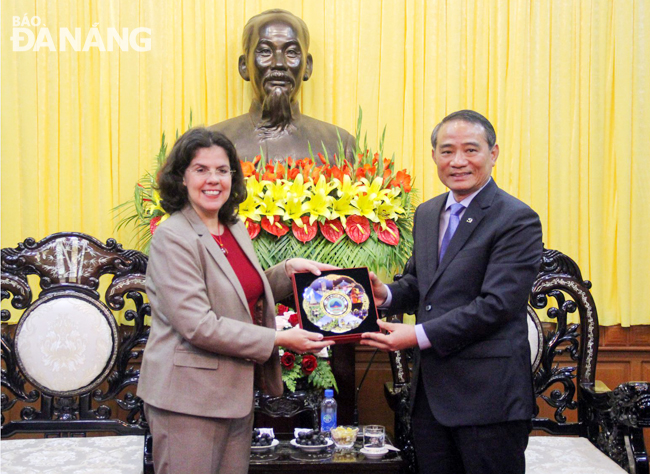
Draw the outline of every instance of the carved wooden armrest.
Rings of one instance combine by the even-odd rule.
[[[650,384],[646,382],[627,382],[620,385],[613,390],[603,390],[605,384],[581,384],[581,389],[586,406],[588,434],[589,439],[602,451],[624,468],[630,472],[648,472],[648,460],[644,442],[642,429],[650,426]]]

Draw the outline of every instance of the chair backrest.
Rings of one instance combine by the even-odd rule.
[[[533,421],[533,428],[543,430],[553,434],[570,434],[586,436],[589,429],[587,425],[588,414],[579,386],[594,388],[599,338],[599,324],[597,310],[590,291],[591,283],[583,279],[578,265],[569,257],[558,251],[544,249],[539,272],[532,286],[529,303],[529,309],[544,310],[553,323],[544,323],[538,365],[533,367],[533,377],[535,393],[538,401],[536,415]],[[539,416],[540,406],[545,404],[554,410],[553,419]],[[566,411],[577,411],[577,422],[567,422]],[[579,323],[570,324],[567,319],[578,310]]]
[[[38,242],[29,238],[15,248],[2,248],[2,300],[11,298],[11,307],[23,311],[15,324],[6,324],[13,318],[10,310],[2,309],[2,439],[20,432],[37,432],[61,436],[96,431],[124,434],[145,434],[147,430],[140,399],[134,395],[140,372],[131,365],[140,356],[149,334],[143,320],[151,311],[144,298],[147,257],[140,252],[124,249],[112,238],[105,243],[87,235],[72,232],[53,234]],[[127,325],[118,324],[113,312],[125,308],[125,298],[132,300],[135,309],[128,309],[124,315]],[[98,291],[101,275],[111,275],[103,302]],[[36,299],[27,275],[37,275],[41,290]],[[23,406],[19,415],[6,422],[5,415],[19,401]],[[122,419],[112,412],[124,410]]]

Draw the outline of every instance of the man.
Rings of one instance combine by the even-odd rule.
[[[417,308],[416,326],[379,322],[388,334],[363,334],[362,343],[390,351],[417,346],[412,383],[412,421],[415,451],[421,473],[482,473],[525,473],[524,451],[527,445],[534,405],[526,313],[527,298],[539,267],[543,247],[541,225],[537,214],[526,205],[498,188],[490,175],[499,153],[494,128],[487,119],[474,111],[464,110],[446,116],[432,133],[433,157],[440,179],[451,191],[423,203],[415,212],[413,264],[400,281],[386,286],[374,276],[373,287],[377,302],[386,306],[391,313]]]
[[[355,140],[349,133],[338,127],[301,114],[297,97],[302,83],[310,78],[313,68],[313,59],[309,52],[309,34],[306,24],[299,18],[285,10],[275,9],[266,11],[251,18],[244,28],[243,37],[244,54],[239,57],[239,72],[243,79],[251,82],[254,96],[249,113],[214,125],[210,128],[222,132],[233,141],[241,159],[250,160],[261,153],[273,161],[284,162],[288,156],[298,160],[310,156],[310,145],[314,156],[319,152],[328,157],[331,164],[335,154],[340,157],[339,136],[342,144],[342,150],[348,159],[354,156]]]

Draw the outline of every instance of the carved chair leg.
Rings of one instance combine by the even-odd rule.
[[[628,452],[628,456],[630,471],[633,474],[650,474],[648,458],[643,436],[643,432],[641,428],[633,428],[625,439],[626,448]]]

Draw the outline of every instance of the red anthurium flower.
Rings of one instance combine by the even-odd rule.
[[[289,227],[287,225],[280,221],[280,216],[273,216],[273,220],[271,220],[267,217],[265,215],[262,219],[261,224],[262,228],[269,233],[278,237],[285,235],[289,231]]]
[[[289,322],[292,326],[296,326],[299,322],[297,313],[292,313],[289,317],[288,323]]]
[[[294,366],[295,360],[295,355],[290,352],[286,351],[282,356],[281,359],[281,363],[287,370],[291,370]]]
[[[261,228],[260,224],[254,221],[249,218],[247,218],[245,222],[245,225],[250,236],[251,240],[255,238],[260,234]]]
[[[393,220],[386,220],[387,229],[382,230],[380,223],[373,223],[373,228],[379,240],[389,245],[397,246],[399,242],[399,230],[396,224]]]
[[[302,216],[301,220],[303,224],[303,227],[299,227],[295,222],[292,222],[292,232],[296,239],[304,243],[311,241],[315,237],[317,233],[318,228],[316,223],[309,225],[309,216]]]
[[[311,374],[316,368],[318,364],[318,362],[315,356],[310,354],[306,355],[304,355],[302,361],[302,368],[305,374]]]
[[[159,224],[162,217],[163,216],[155,216],[157,217],[153,217],[150,221],[150,231],[151,235],[153,235]]]
[[[289,311],[289,307],[285,305],[281,304],[278,304],[277,307],[277,313],[278,315],[282,315],[288,311]]]
[[[355,243],[360,244],[366,241],[370,236],[370,224],[367,218],[364,216],[353,215],[347,218],[345,232]]]
[[[343,236],[344,232],[343,225],[339,219],[332,220],[327,220],[323,223],[319,222],[319,226],[322,234],[329,242],[335,243]]]

